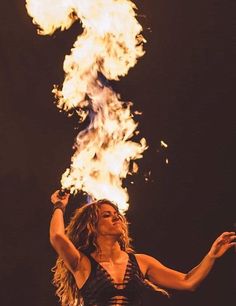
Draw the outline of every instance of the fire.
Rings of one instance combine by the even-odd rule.
[[[130,171],[130,161],[141,158],[143,152],[147,148],[145,138],[138,143],[131,140],[132,136],[137,133],[137,124],[133,119],[131,111],[131,103],[125,103],[102,79],[101,75],[108,80],[117,80],[128,73],[129,69],[135,65],[138,58],[144,54],[143,45],[145,40],[141,34],[142,28],[136,18],[136,7],[132,1],[127,0],[27,0],[26,5],[29,15],[33,17],[33,22],[39,26],[38,34],[51,35],[58,29],[64,30],[69,28],[76,20],[80,19],[84,32],[77,37],[70,54],[66,55],[64,63],[65,79],[61,89],[55,86],[53,91],[57,99],[57,107],[65,111],[75,110],[82,122],[88,115],[90,120],[89,126],[77,135],[74,146],[75,150],[70,166],[62,176],[61,183],[63,188],[69,189],[72,194],[80,190],[85,192],[94,199],[106,198],[117,203],[122,212],[128,210],[128,190],[122,186],[122,181]],[[137,172],[137,165],[135,164],[135,172]]]

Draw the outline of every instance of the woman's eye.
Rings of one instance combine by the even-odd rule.
[[[110,214],[104,214],[103,217],[106,218],[110,216]]]

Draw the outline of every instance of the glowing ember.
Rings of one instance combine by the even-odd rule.
[[[161,142],[161,146],[167,148],[168,146],[162,139]]]
[[[128,0],[27,0],[26,5],[28,12],[33,18],[33,22],[40,27],[39,34],[52,34],[58,27],[62,30],[69,28],[75,20],[80,19],[84,31],[76,40],[70,54],[65,57],[64,65],[65,77],[62,89],[55,87],[53,91],[57,99],[58,107],[66,111],[75,109],[81,122],[89,115],[90,121],[88,128],[78,134],[75,143],[75,152],[72,158],[70,168],[66,170],[62,177],[61,183],[63,188],[69,189],[73,194],[80,190],[87,193],[94,199],[107,198],[117,203],[122,211],[128,210],[128,192],[122,185],[122,180],[129,174],[130,161],[141,158],[143,151],[147,148],[145,138],[139,143],[130,140],[133,135],[137,133],[136,129],[137,125],[134,121],[130,109],[130,104],[122,102],[119,97],[111,88],[106,86],[102,80],[101,75],[110,80],[117,80],[128,73],[129,69],[135,65],[138,57],[141,57],[144,53],[142,44],[145,40],[141,35],[142,28],[135,18],[135,4]],[[133,172],[138,172],[138,166],[133,164]]]

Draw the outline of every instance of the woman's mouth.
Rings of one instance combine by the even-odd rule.
[[[113,226],[114,225],[120,224],[120,221],[117,221],[113,222]]]

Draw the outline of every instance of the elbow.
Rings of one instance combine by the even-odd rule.
[[[186,290],[192,292],[196,291],[197,287],[198,287],[197,284],[195,284],[191,282],[188,282],[187,280],[186,286]]]
[[[197,288],[197,286],[195,285],[191,285],[188,287],[188,291],[193,292],[195,292]]]
[[[188,291],[192,292],[196,291],[197,287],[198,287],[197,283],[195,283],[191,280],[187,274],[186,274],[184,278],[184,287],[186,291]]]

